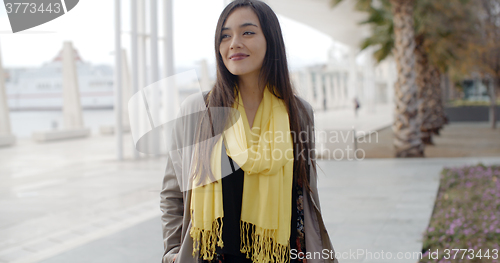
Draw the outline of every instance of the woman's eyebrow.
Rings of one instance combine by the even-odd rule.
[[[253,26],[258,27],[258,26],[252,23],[248,22],[246,23],[245,23],[241,25],[240,24],[240,28],[242,28],[248,26]],[[227,30],[231,29],[228,27],[223,27],[221,31]]]

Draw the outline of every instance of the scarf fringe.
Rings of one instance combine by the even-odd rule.
[[[285,263],[290,261],[290,241],[285,247],[275,241],[276,229],[263,229],[248,222],[240,221],[240,236],[241,240],[240,247],[240,251],[246,254],[247,259],[251,258],[252,262],[257,263]],[[255,229],[256,227],[264,233],[263,235],[255,235]],[[250,234],[251,240],[249,237]]]
[[[240,247],[240,251],[246,254],[246,258],[251,260],[255,263],[288,263],[290,258],[290,244],[289,241],[286,247],[274,241],[275,239],[276,229],[260,229],[265,235],[256,235],[255,232],[256,225],[246,222],[240,221],[240,236],[241,240]],[[215,245],[216,245],[222,248],[224,244],[222,240],[222,230],[223,222],[221,216],[212,222],[212,230],[204,230],[199,228],[191,227],[190,234],[193,239],[193,257],[195,257],[197,251],[200,251],[200,256],[205,260],[213,260],[215,255]]]
[[[215,250],[216,240],[218,240],[217,245],[222,248],[224,244],[222,240],[222,230],[223,224],[222,217],[219,217],[212,222],[212,229],[208,230],[200,229],[202,228],[191,227],[190,234],[193,239],[193,249],[192,256],[195,258],[196,252],[200,250],[200,242],[201,240],[201,245],[200,258],[202,255],[204,260],[213,260],[215,254]]]

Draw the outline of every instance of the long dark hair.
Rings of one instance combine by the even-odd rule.
[[[222,28],[228,16],[237,8],[251,8],[258,17],[267,45],[265,57],[259,75],[259,88],[261,83],[266,83],[273,94],[284,101],[288,111],[291,133],[297,135],[307,134],[311,132],[312,121],[309,116],[305,107],[297,97],[296,92],[290,80],[283,37],[277,16],[267,4],[261,1],[251,0],[236,0],[227,5],[220,15],[215,32],[215,53],[217,64],[217,77],[216,82],[206,97],[207,114],[203,114],[196,137],[197,141],[194,159],[194,178],[201,175],[200,182],[205,182],[206,176],[210,177],[210,182],[215,181],[210,166],[210,160],[211,152],[216,142],[215,140],[208,140],[216,134],[221,134],[228,119],[228,111],[221,111],[227,114],[216,114],[210,113],[210,107],[231,107],[238,96],[239,90],[233,91],[239,77],[229,72],[224,63],[220,54],[220,49]],[[309,158],[310,146],[309,138],[299,139],[294,136],[293,146],[294,152],[293,179],[295,183],[299,177],[305,185],[307,190],[310,191],[308,158],[297,158],[298,153],[304,153]],[[316,163],[314,158],[310,160],[313,168],[316,172]],[[300,111],[305,112],[304,117],[299,117]]]

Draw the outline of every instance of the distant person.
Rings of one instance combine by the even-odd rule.
[[[284,41],[277,16],[265,2],[254,0],[235,0],[226,6],[220,15],[215,33],[216,82],[210,91],[205,91],[201,100],[186,99],[182,104],[181,112],[192,112],[198,109],[212,113],[200,118],[197,125],[178,121],[172,131],[173,150],[169,151],[160,197],[161,201],[164,253],[162,263],[295,263],[306,262],[305,253],[312,255],[326,252],[329,256],[336,255],[321,215],[317,184],[316,161],[314,150],[314,118],[312,105],[298,95],[291,84]],[[211,112],[221,107],[229,108],[239,113],[240,119],[232,126],[225,124],[233,118],[228,111],[215,114]],[[232,172],[222,175],[221,162],[229,164]],[[183,142],[194,137],[194,147],[184,147]],[[184,189],[182,181],[190,182],[193,178],[192,188]],[[216,143],[208,139],[222,134]],[[338,263],[337,259],[330,257],[325,262]],[[202,48],[197,43],[193,43],[193,48]],[[196,30],[189,33],[197,36]]]
[[[354,101],[354,106],[355,116],[357,119],[358,112],[359,107],[360,109],[360,104],[357,98],[355,96]]]

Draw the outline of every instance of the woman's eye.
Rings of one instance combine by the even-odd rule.
[[[250,31],[246,31],[246,32],[243,33],[246,34],[248,33],[251,34],[255,34],[255,33]],[[222,39],[224,39],[227,35],[229,38],[229,35],[225,34],[226,35],[222,35],[221,38]]]

